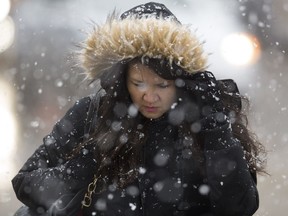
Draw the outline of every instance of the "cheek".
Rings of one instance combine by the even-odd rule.
[[[171,107],[171,106],[176,100],[176,91],[174,89],[170,89],[172,90],[167,91],[163,94],[161,96],[163,102],[163,106],[165,103],[165,107]]]
[[[169,96],[169,100],[168,103],[169,107],[174,103],[176,102],[176,95],[172,94]]]
[[[167,99],[168,97],[171,104],[175,102],[176,100],[176,89],[174,88],[170,90],[168,94]]]
[[[130,95],[130,97],[133,103],[137,103],[137,101],[139,101],[140,96],[141,98],[141,94],[137,88],[133,88],[132,87],[128,88],[128,91]]]

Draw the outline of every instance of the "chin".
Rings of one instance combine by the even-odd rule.
[[[155,119],[159,118],[164,114],[154,113],[142,113],[143,116],[150,119]]]

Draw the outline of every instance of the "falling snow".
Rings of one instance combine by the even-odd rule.
[[[260,208],[255,215],[286,215],[287,209],[287,194],[288,180],[286,168],[288,163],[287,158],[288,129],[287,74],[287,35],[288,5],[285,0],[274,1],[262,0],[257,1],[247,0],[230,1],[212,0],[206,2],[185,0],[168,2],[162,1],[175,11],[182,23],[193,21],[192,26],[196,26],[201,36],[205,41],[205,49],[214,55],[209,55],[209,69],[220,79],[234,78],[239,84],[240,91],[251,99],[251,120],[249,124],[269,151],[267,171],[270,175],[258,176],[258,186],[260,193]],[[0,84],[4,81],[11,85],[11,90],[3,93],[1,84],[0,95],[4,94],[4,99],[11,98],[12,102],[4,102],[0,107],[7,105],[17,123],[17,141],[11,150],[7,147],[12,135],[7,140],[3,138],[9,126],[6,116],[0,116],[4,124],[1,135],[5,147],[1,148],[0,161],[0,195],[1,215],[12,215],[15,211],[15,207],[20,205],[12,190],[10,181],[23,164],[41,142],[43,137],[48,134],[53,126],[71,105],[82,95],[89,95],[94,89],[81,84],[82,78],[76,75],[81,74],[70,52],[75,49],[75,45],[83,40],[83,32],[86,32],[87,24],[86,20],[100,21],[104,19],[107,12],[115,7],[122,9],[128,8],[135,3],[131,1],[112,4],[108,2],[102,3],[95,1],[69,1],[69,4],[59,1],[47,4],[41,2],[28,0],[12,4],[10,15],[14,22],[17,30],[12,47],[1,54],[0,75]],[[244,32],[258,40],[253,43],[255,49],[254,58],[249,65],[232,65],[222,57],[221,44],[223,38],[227,35],[235,32]],[[188,183],[170,179],[165,181],[159,181],[154,184],[152,190],[160,193],[160,198],[169,199],[169,191],[165,190],[165,185],[170,184],[175,188],[174,199],[182,193],[181,188],[190,187]],[[138,115],[138,109],[134,104],[128,107],[124,104],[118,104],[113,111],[120,118],[128,113],[132,118]],[[114,193],[117,188],[110,184],[107,199],[97,199],[96,208],[104,212],[107,208],[107,202],[115,199]],[[168,164],[170,156],[168,152],[158,152],[152,160],[160,168]],[[170,123],[177,125],[184,119],[184,113],[176,112],[169,115]],[[202,184],[197,189],[201,195],[208,195],[211,189],[208,185]],[[130,186],[126,191],[128,195],[135,196],[139,195],[139,188]],[[194,156],[189,149],[181,149],[181,155],[188,160]],[[47,136],[44,140],[45,147],[55,144],[55,137]],[[122,124],[116,121],[111,123],[111,129],[115,131],[121,131]],[[201,129],[201,123],[195,123],[190,126],[193,132],[198,133]],[[120,142],[124,144],[128,141],[127,135],[123,134],[120,138]],[[147,168],[139,167],[139,175],[147,174]],[[128,207],[133,211],[137,210],[136,204],[131,202]],[[29,164],[33,166],[48,165],[50,159],[39,164]],[[178,79],[175,84],[179,87],[184,85],[183,80]],[[28,194],[32,192],[31,187],[25,187],[24,191]],[[233,170],[235,164],[228,163],[229,167]],[[71,174],[71,169],[66,169],[67,175]],[[225,183],[221,181],[219,185],[225,188]],[[37,210],[40,214],[44,209],[39,207]],[[178,108],[176,102],[171,109]],[[41,185],[39,192],[46,189]],[[215,100],[219,101],[218,97],[214,95]],[[212,3],[217,10],[211,8]],[[230,119],[235,116],[231,112]],[[64,127],[70,127],[68,122]],[[139,133],[140,138],[145,134]],[[218,116],[221,121],[223,116]]]

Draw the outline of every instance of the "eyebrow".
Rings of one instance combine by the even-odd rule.
[[[136,82],[144,82],[144,81],[137,78],[130,77],[130,80]]]
[[[161,80],[161,81],[153,83],[153,85],[160,85],[164,84],[171,85],[171,84],[170,80]],[[130,80],[133,82],[142,83],[146,82],[145,81],[137,79],[137,78],[130,77]]]

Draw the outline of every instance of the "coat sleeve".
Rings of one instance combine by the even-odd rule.
[[[84,134],[84,129],[87,119],[87,113],[91,99],[87,97],[80,100],[71,108],[68,111],[62,119],[56,123],[51,133],[43,139],[43,143],[26,162],[15,177],[12,180],[12,184],[17,197],[24,204],[32,209],[42,212],[50,208],[53,203],[60,197],[69,194],[76,194],[87,180],[89,175],[85,175],[85,174],[85,170],[88,174],[93,172],[87,172],[95,162],[91,154],[85,152],[78,158],[67,161],[66,156],[67,153],[83,140]],[[77,169],[83,171],[79,173],[84,173],[83,177],[78,175]]]
[[[228,215],[239,216],[251,216],[257,210],[259,205],[258,192],[256,186],[256,173],[250,173],[247,162],[244,156],[244,151],[240,141],[233,137],[231,126],[228,120],[218,125],[212,129],[210,129],[200,132],[200,138],[204,144],[204,151],[206,162],[207,182],[210,188],[210,193],[209,193],[211,204],[211,208],[215,215],[224,216]]]

